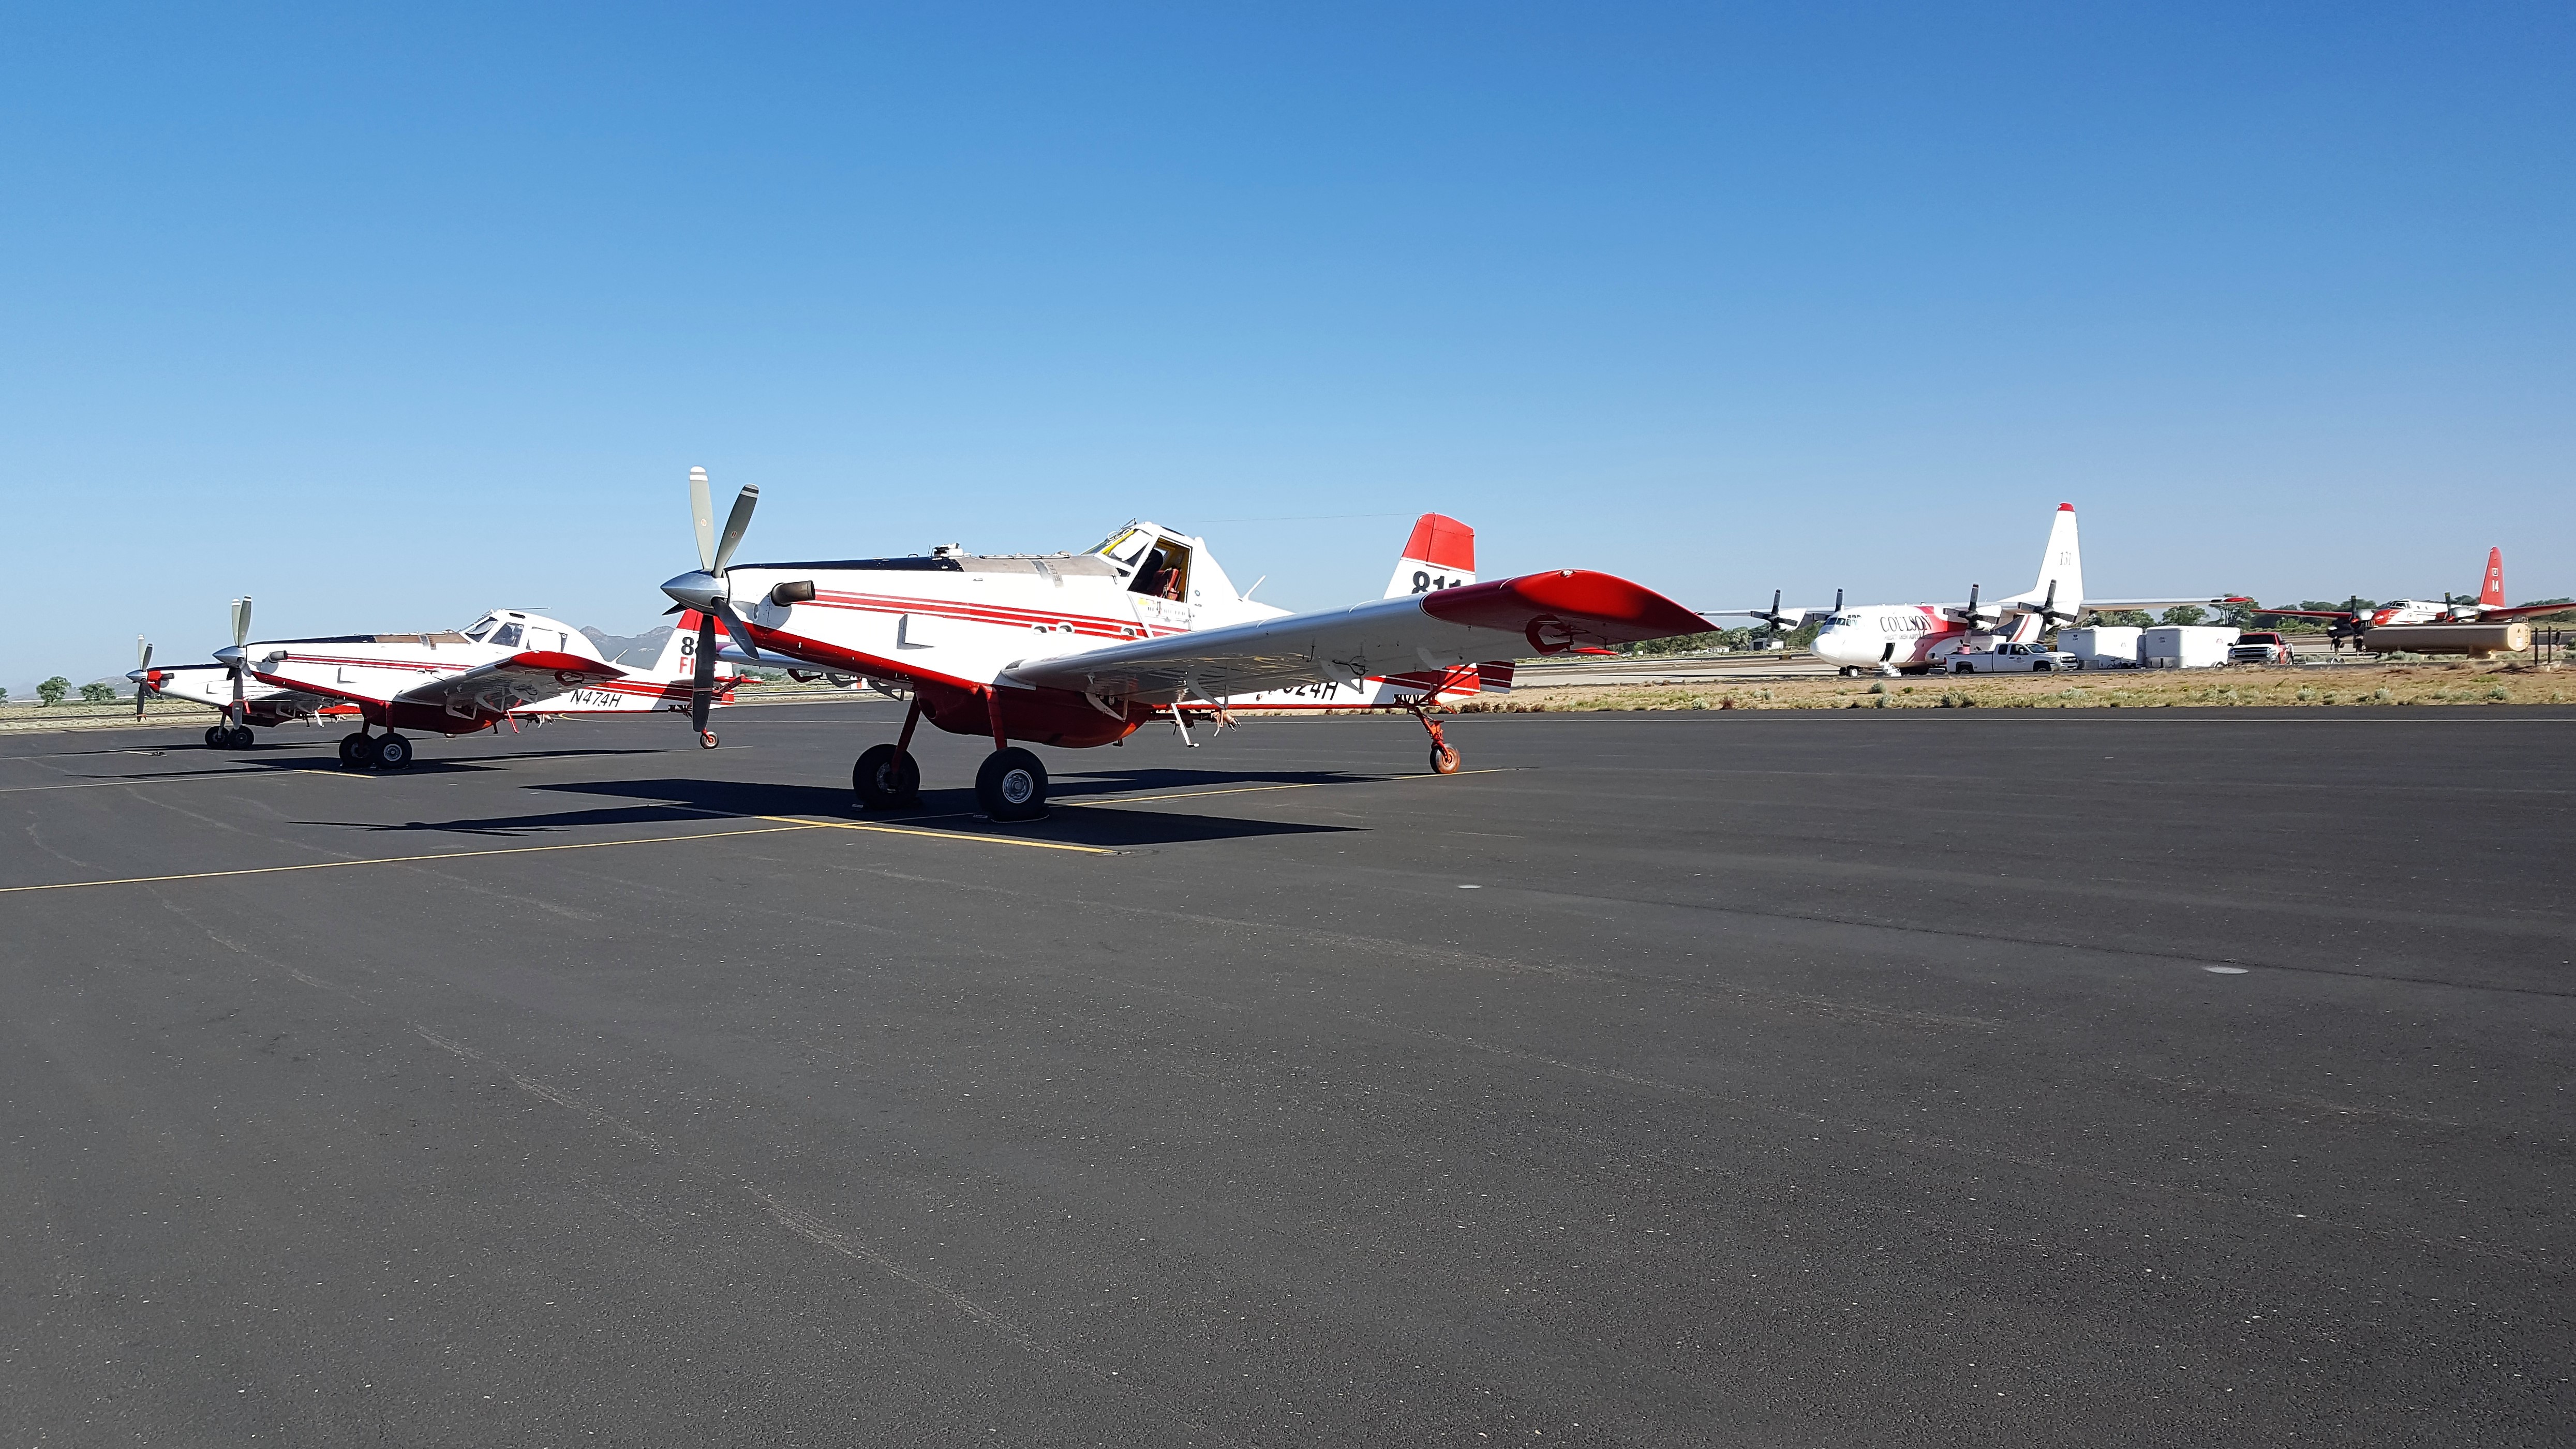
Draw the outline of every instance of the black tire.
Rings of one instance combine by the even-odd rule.
[[[2055,666],[2051,662],[2042,661],[2034,664],[2034,672],[2054,672]]]
[[[708,730],[700,732],[698,743],[703,749],[714,749],[719,747],[719,737],[715,731]]]
[[[1046,814],[1047,774],[1041,761],[1030,751],[1014,747],[997,750],[987,757],[977,776],[977,798],[986,815],[997,821],[1037,820]]]
[[[1431,768],[1436,774],[1449,775],[1457,773],[1461,766],[1462,758],[1456,746],[1444,746],[1433,749],[1430,755]]]
[[[203,737],[206,747],[213,749],[225,749],[228,735],[228,727],[221,725],[207,727]]]
[[[340,762],[344,768],[365,768],[372,764],[372,737],[364,732],[355,732],[345,736],[339,741],[338,748]]]
[[[1951,671],[1955,674],[1972,674],[1976,672],[1973,664],[1954,664]]]
[[[229,747],[237,750],[254,748],[257,743],[257,737],[252,728],[246,725],[233,727],[228,741]]]
[[[409,767],[414,758],[413,746],[405,737],[390,732],[374,738],[372,745],[372,763],[379,771],[397,771]]]
[[[888,743],[871,747],[858,758],[853,770],[854,796],[859,807],[868,810],[885,810],[902,808],[917,804],[920,779],[919,765],[909,754]]]

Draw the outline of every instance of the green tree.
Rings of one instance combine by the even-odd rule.
[[[79,692],[83,701],[90,704],[106,704],[114,701],[116,694],[112,686],[102,682],[92,682],[80,686]]]
[[[59,705],[70,688],[70,680],[60,675],[43,680],[37,687],[38,696],[46,706]]]
[[[2250,601],[2243,603],[2230,603],[2219,606],[2220,621],[2242,630],[2255,627],[2254,621],[2259,611],[2259,605],[2250,602],[2251,595],[2242,595]]]
[[[2195,605],[2180,605],[2164,611],[2160,623],[2171,626],[2191,626],[2201,624],[2207,617],[2207,611]]]
[[[2111,627],[2151,627],[2155,621],[2143,610],[2109,610],[2096,613],[2091,622],[2097,625]]]

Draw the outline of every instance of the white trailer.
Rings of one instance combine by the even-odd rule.
[[[2132,626],[2093,626],[2057,631],[2057,648],[2076,657],[2085,670],[2133,668],[2138,666],[2141,628]]]
[[[2224,666],[2229,662],[2229,653],[2240,634],[2235,627],[2209,626],[2160,626],[2141,630],[2139,636],[2139,665],[2145,668],[2204,668]]]

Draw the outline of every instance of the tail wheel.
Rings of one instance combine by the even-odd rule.
[[[892,744],[879,744],[862,753],[853,769],[853,787],[856,800],[862,809],[879,810],[900,808],[917,802],[920,779],[919,767],[909,753]]]
[[[1456,747],[1444,745],[1431,751],[1430,764],[1434,772],[1443,775],[1457,774],[1461,766],[1462,756]]]
[[[990,818],[997,821],[1020,821],[1041,818],[1046,814],[1047,776],[1042,762],[1029,751],[1014,747],[994,751],[979,770],[976,789],[979,803]]]
[[[406,768],[412,763],[414,756],[413,747],[407,739],[397,734],[388,733],[374,739],[372,746],[372,762],[379,771],[394,771]]]
[[[716,749],[719,745],[719,736],[712,730],[700,731],[698,742],[703,749]]]

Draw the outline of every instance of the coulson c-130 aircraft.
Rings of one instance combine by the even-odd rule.
[[[1137,521],[1081,554],[982,556],[945,548],[926,556],[732,565],[760,493],[756,484],[742,488],[718,537],[705,469],[691,469],[690,487],[700,566],[662,585],[681,608],[700,614],[697,661],[702,689],[719,659],[719,626],[754,659],[905,685],[909,706],[898,740],[867,749],[852,771],[858,803],[879,810],[911,803],[920,780],[908,747],[922,719],[949,733],[991,737],[995,747],[977,774],[978,802],[994,820],[1034,819],[1046,809],[1045,765],[1013,740],[1070,748],[1113,744],[1155,717],[1225,716],[1232,707],[1362,708],[1374,699],[1414,710],[1432,736],[1434,770],[1454,773],[1460,758],[1421,707],[1443,692],[1471,691],[1479,662],[1701,632],[1701,617],[1639,585],[1605,574],[1566,568],[1477,584],[1472,578],[1471,534],[1450,520],[1427,514],[1397,569],[1397,596],[1299,615],[1241,597],[1200,538]]]
[[[413,762],[414,748],[399,729],[456,735],[552,716],[691,710],[695,696],[701,738],[705,703],[728,703],[739,676],[697,670],[693,656],[699,643],[694,617],[681,620],[652,666],[627,667],[605,661],[585,635],[555,620],[522,610],[495,610],[465,630],[402,634],[368,634],[238,643],[216,655],[271,688],[316,696],[352,707],[362,726],[339,743],[345,767],[399,770]]]
[[[2249,602],[2233,596],[2145,599],[2087,599],[2084,595],[2075,509],[2071,503],[2059,504],[2036,583],[2024,593],[1981,603],[1974,585],[1965,603],[1921,603],[1844,606],[1839,594],[1832,608],[1781,609],[1777,592],[1771,608],[1723,612],[1711,615],[1760,618],[1773,630],[1794,629],[1817,617],[1825,620],[1812,647],[1815,654],[1848,674],[1872,670],[1885,674],[1922,674],[1953,653],[2035,640],[2047,628],[2075,624],[2084,613]]]

